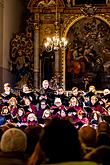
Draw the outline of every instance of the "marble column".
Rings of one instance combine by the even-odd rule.
[[[39,80],[40,70],[40,66],[39,62],[40,64],[39,55],[39,27],[37,23],[34,23],[34,87],[38,89],[39,89],[39,83],[40,85],[39,81],[41,80]]]

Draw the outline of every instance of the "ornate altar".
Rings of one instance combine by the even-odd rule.
[[[63,88],[70,90],[72,86],[76,86],[80,87],[82,81],[82,88],[86,88],[85,85],[85,79],[88,79],[88,83],[93,83],[97,84],[96,80],[101,82],[107,81],[107,88],[110,81],[105,77],[110,75],[110,14],[110,7],[109,0],[107,4],[99,5],[93,4],[95,5],[89,5],[91,4],[86,5],[82,4],[83,5],[76,5],[74,0],[67,1],[65,0],[57,0],[58,10],[57,8],[58,15],[59,31],[59,35],[68,39],[69,44],[66,50],[60,50],[49,53],[45,51],[44,43],[47,37],[53,36],[55,32],[55,24],[54,26],[55,20],[56,0],[30,0],[28,4],[28,8],[33,16],[31,19],[31,31],[33,36],[31,40],[33,43],[33,47],[31,53],[31,59],[32,57],[31,64],[33,61],[33,66],[30,67],[33,73],[34,81],[34,87],[39,88],[43,79],[50,79],[56,74],[60,75],[60,83],[65,87]]]

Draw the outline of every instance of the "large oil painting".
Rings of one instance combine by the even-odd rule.
[[[66,90],[72,90],[70,89],[74,86],[80,87],[78,88],[87,90],[89,85],[95,85],[98,90],[100,90],[106,88],[110,88],[110,26],[103,20],[99,18],[95,17],[86,17],[79,20],[72,25],[69,30],[67,34],[68,42],[69,40],[69,45],[66,51],[65,70],[66,74],[65,78],[66,82]]]

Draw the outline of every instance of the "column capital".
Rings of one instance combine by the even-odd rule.
[[[34,29],[35,30],[39,30],[39,22],[35,22],[33,23]]]

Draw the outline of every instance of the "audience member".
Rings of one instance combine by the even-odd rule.
[[[0,149],[1,147],[0,158],[0,164],[3,165],[7,165],[5,164],[12,165],[24,165],[25,163],[25,158],[24,154],[27,147],[27,138],[25,133],[19,129],[15,128],[10,128],[4,132],[1,138]]]
[[[88,125],[89,126],[84,126],[79,129],[79,140],[80,140],[83,151],[84,156],[86,154],[95,148],[96,144],[96,130],[90,126]]]
[[[86,154],[84,158],[85,158],[85,160],[93,161],[99,164],[106,165],[110,165],[110,147],[109,146],[105,146],[103,145],[99,147],[98,147],[87,154]]]
[[[107,133],[110,137],[110,127],[108,123],[104,121],[103,121],[99,123],[97,129],[97,134],[102,133]]]
[[[29,164],[31,164],[31,161],[33,165],[35,161],[37,163],[39,160],[39,154],[40,148],[43,154],[44,152],[44,156],[45,160],[41,160],[45,163],[58,163],[63,162],[78,161],[82,161],[81,150],[80,142],[78,138],[78,134],[77,129],[73,126],[69,120],[60,119],[58,118],[53,118],[50,123],[44,128],[44,132],[41,138],[38,146],[38,150],[35,150],[36,154],[34,152],[28,163]]]
[[[40,126],[36,126],[30,125],[26,127],[24,131],[26,133],[27,137],[27,146],[26,153],[27,157],[30,156],[31,156],[31,155],[34,151],[36,145],[39,140],[41,131],[42,131],[42,127]]]

